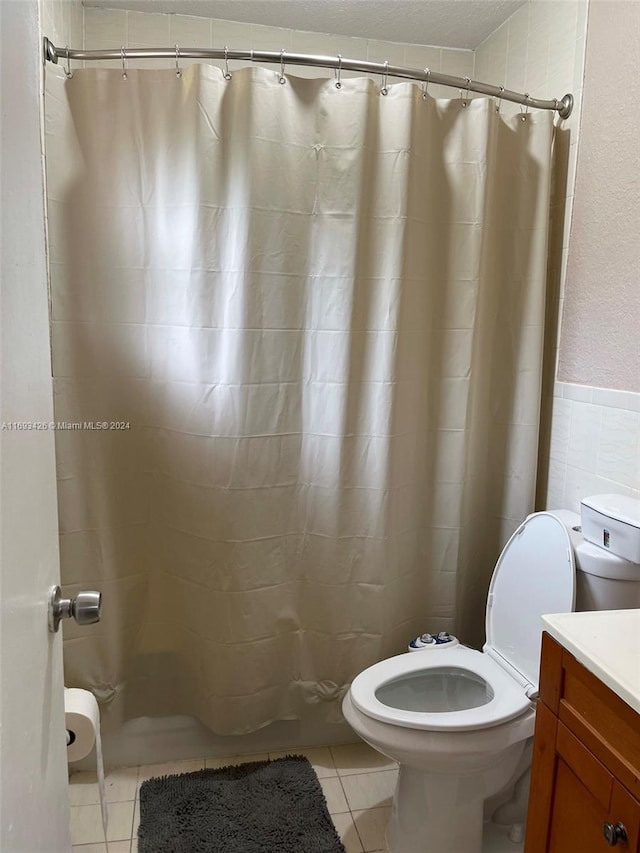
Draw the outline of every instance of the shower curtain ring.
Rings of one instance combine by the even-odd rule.
[[[427,98],[429,84],[430,80],[430,76],[431,72],[428,67],[423,69],[425,76],[425,80],[422,85],[422,98],[425,99]]]
[[[176,78],[182,78],[182,72],[179,66],[179,61],[180,55],[179,51],[179,47],[176,43],[175,48],[175,67],[176,69],[175,74]]]
[[[124,46],[121,46],[122,73],[122,79],[127,81],[128,74],[127,76],[126,63],[126,52]]]
[[[521,117],[520,115],[521,121],[526,122],[529,111],[529,103],[531,99],[529,93],[525,93],[524,97],[526,106],[525,112],[522,112],[522,106],[520,107]]]
[[[229,72],[228,57],[228,48],[225,44],[225,56],[224,61],[225,65],[223,74],[223,78],[227,81],[231,81],[232,77],[231,73]]]
[[[389,61],[385,59],[384,67],[385,65],[385,70],[383,76],[382,86],[380,90],[380,94],[384,96],[388,95],[388,88],[387,84],[388,78],[388,73]]]
[[[280,65],[279,84],[286,84],[286,79],[284,75],[284,55],[285,51],[283,48],[280,53]]]
[[[462,101],[461,105],[463,108],[467,108],[470,97],[470,93],[471,79],[469,76],[464,78],[467,83],[467,88],[466,93]],[[461,93],[462,96],[462,90]]]
[[[505,91],[505,87],[503,86],[499,87],[500,91],[500,95],[496,105],[496,113],[500,113],[501,106],[504,92]]]
[[[70,49],[68,45],[66,47],[66,68],[64,71],[66,79],[70,79],[73,77],[73,73],[71,69],[70,63],[69,52]]]
[[[337,56],[338,62],[338,68],[334,72],[336,79],[335,85],[336,89],[342,89],[341,76],[342,57],[339,53]]]

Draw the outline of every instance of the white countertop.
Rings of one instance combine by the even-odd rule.
[[[543,629],[568,650],[582,664],[636,711],[640,714],[640,610],[628,610],[566,613],[542,616]]]

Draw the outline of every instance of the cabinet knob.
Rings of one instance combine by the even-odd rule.
[[[609,822],[605,822],[603,825],[603,833],[608,845],[612,847],[616,846],[620,840],[624,844],[627,840],[627,832],[625,826],[620,822],[616,823],[615,825]]]

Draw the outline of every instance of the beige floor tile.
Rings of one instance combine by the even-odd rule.
[[[140,803],[138,798],[135,803],[135,807],[134,812],[132,828],[132,838],[136,840],[136,849],[137,847],[137,837],[138,829],[140,821]]]
[[[71,807],[71,827],[72,845],[100,843],[104,839],[103,832],[100,805],[84,805]],[[134,808],[134,801],[110,803],[108,810],[109,818],[107,838],[111,841],[131,839]]]
[[[351,811],[382,807],[391,805],[398,772],[397,770],[388,770],[340,777],[349,807]]]
[[[374,771],[394,769],[398,767],[396,763],[364,743],[357,743],[330,747],[337,771],[340,776],[360,774]]]
[[[373,851],[386,850],[386,842],[385,833],[391,813],[391,808],[376,808],[362,811],[353,811],[353,818],[356,828],[362,842],[364,850],[368,853]]]
[[[345,796],[339,777],[330,777],[319,780],[326,800],[329,813],[334,814],[348,812],[349,808]]]
[[[154,777],[192,772],[199,770],[204,768],[205,764],[203,759],[189,760],[155,764],[141,765],[139,768],[138,779],[138,783],[140,783]]]
[[[107,802],[119,802],[132,800],[135,798],[138,774],[138,767],[117,769],[109,773],[105,779],[105,794]],[[80,772],[72,775],[69,781],[69,796],[71,806],[77,806],[95,804],[99,803],[99,790],[96,772]]]
[[[74,845],[72,849],[76,853],[106,853],[106,847],[104,843],[102,844]],[[130,853],[130,840],[124,840],[126,841],[110,842],[109,845],[109,853]]]
[[[269,758],[274,759],[284,757],[292,754],[305,756],[312,765],[318,778],[325,778],[338,775],[329,747],[316,747],[274,752],[269,753]]]
[[[137,836],[135,833],[133,837],[131,840],[131,848],[130,853],[137,853],[138,849],[138,843]]]
[[[332,815],[332,819],[335,826],[345,847],[347,853],[363,853],[364,849],[362,845],[353,821],[351,814],[349,812]]]
[[[206,768],[217,768],[227,766],[253,762],[264,761],[268,759],[268,753],[260,753],[258,754],[252,754],[218,758],[217,757],[207,758],[205,761]]]

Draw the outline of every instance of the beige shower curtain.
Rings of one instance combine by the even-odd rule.
[[[169,71],[98,69],[77,70],[70,81],[48,74],[47,125],[53,347],[63,582],[68,592],[92,586],[104,591],[104,620],[88,629],[65,625],[66,682],[95,691],[107,723],[143,715],[194,714],[219,734],[247,732],[278,719],[339,719],[339,700],[356,673],[381,658],[404,651],[412,635],[445,628],[478,645],[483,639],[485,594],[501,545],[533,505],[539,413],[552,119],[548,112],[504,119],[489,99],[424,100],[417,84],[398,83],[384,97],[373,79],[314,80],[289,77],[283,86],[272,69],[242,68],[226,83],[217,67],[191,66],[179,80]]]

